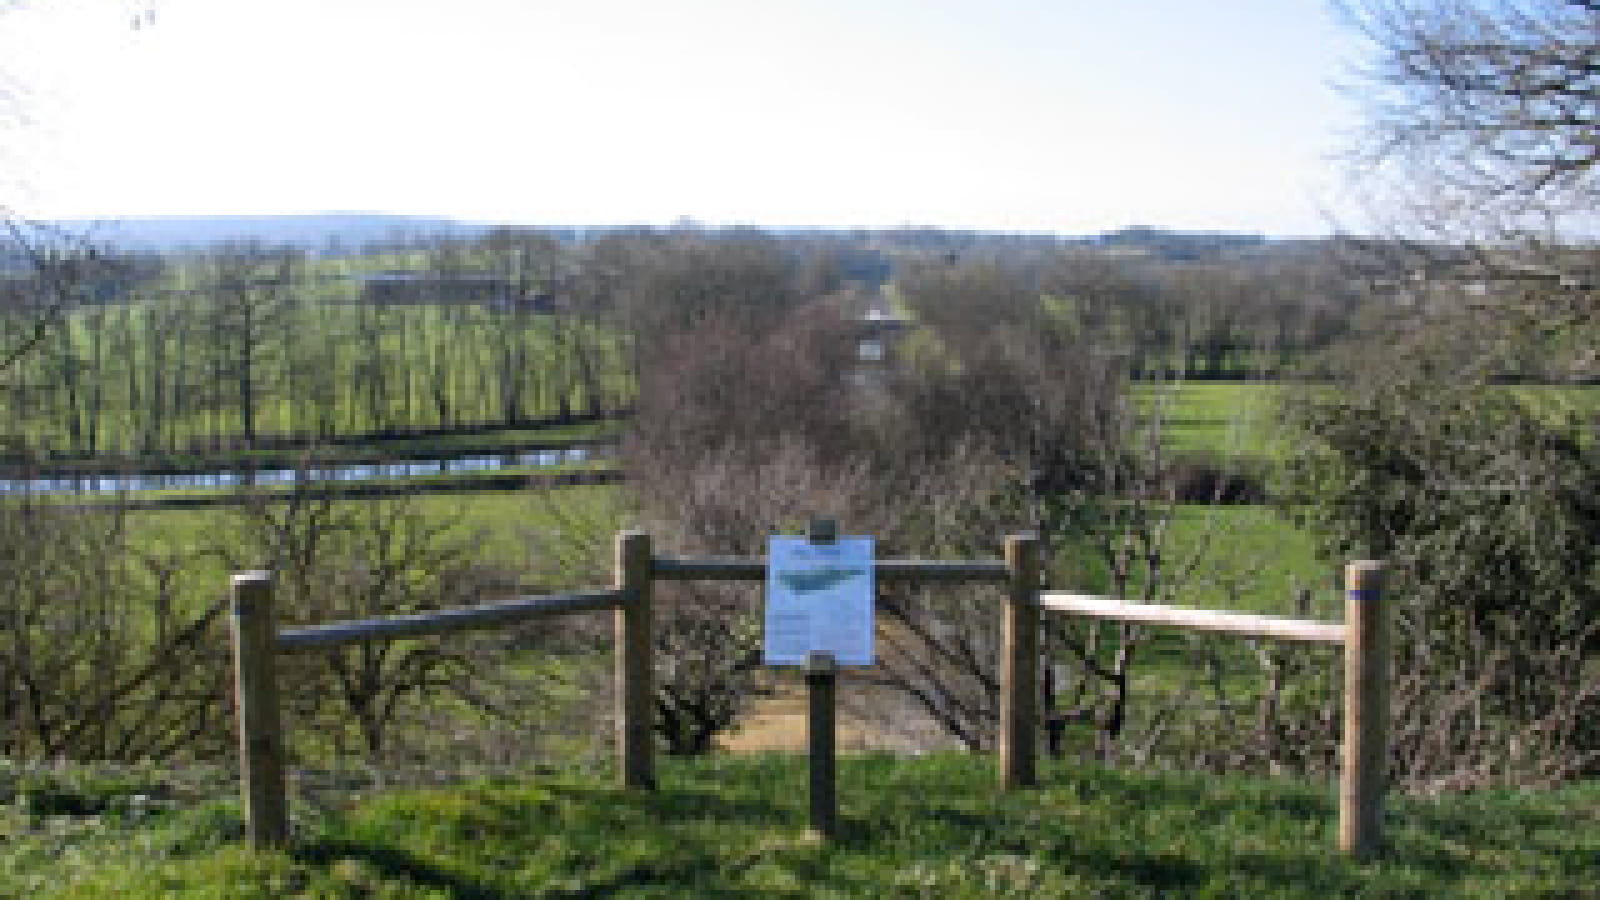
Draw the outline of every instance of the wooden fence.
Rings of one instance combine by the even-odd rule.
[[[617,742],[620,778],[627,788],[648,789],[654,787],[652,589],[654,581],[701,580],[764,582],[767,562],[761,559],[655,557],[648,534],[628,530],[616,536],[613,587],[402,616],[344,622],[280,631],[275,620],[272,574],[258,570],[233,576],[233,637],[242,788],[248,839],[257,846],[279,846],[288,840],[285,743],[280,716],[275,656],[374,640],[412,638],[500,626],[534,617],[610,610],[614,616]],[[879,582],[987,582],[1005,584],[1000,668],[999,781],[1007,790],[1036,784],[1040,614],[1047,612],[1294,641],[1345,644],[1344,732],[1339,806],[1339,846],[1345,853],[1362,859],[1377,851],[1380,837],[1388,707],[1388,635],[1381,593],[1382,563],[1363,561],[1347,565],[1346,620],[1336,623],[1123,602],[1114,598],[1039,590],[1039,548],[1035,535],[1008,536],[1002,561],[878,560],[874,566]]]

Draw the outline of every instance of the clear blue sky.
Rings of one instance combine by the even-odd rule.
[[[1319,0],[914,0],[273,0],[27,0],[0,15],[0,67],[27,87],[28,122],[0,122],[0,140],[25,184],[10,186],[12,204],[46,215],[214,214],[365,210],[570,225],[665,223],[683,215],[713,224],[838,227],[930,226],[1083,233],[1133,225],[1316,235],[1341,211],[1332,160],[1354,115],[1332,86],[1355,46]]]

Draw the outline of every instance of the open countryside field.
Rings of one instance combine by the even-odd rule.
[[[547,492],[495,491],[436,495],[420,494],[408,500],[428,520],[457,522],[461,531],[474,535],[479,558],[483,563],[524,563],[529,552],[529,534],[552,526],[550,511],[558,507],[570,515],[602,523],[612,521],[615,489],[609,486],[582,486],[559,489],[557,498],[541,496]],[[208,547],[224,536],[240,515],[239,511],[222,508],[136,511],[131,514],[131,527],[149,550]],[[226,584],[227,572],[216,570],[219,585]],[[596,524],[596,528],[608,532],[615,527]],[[359,503],[367,501],[351,500],[342,502]]]
[[[1312,538],[1271,508],[1252,506],[1186,506],[1176,506],[1166,542],[1174,559],[1201,558],[1179,601],[1187,605],[1281,614],[1292,614],[1297,588],[1314,589],[1314,608],[1333,614],[1338,601],[1338,561],[1319,561]],[[601,556],[593,561],[599,567],[609,566],[609,533],[622,525],[618,489],[613,486],[585,486],[543,491],[488,491],[443,495],[420,494],[409,500],[429,519],[460,521],[459,528],[480,536],[478,546],[485,561],[507,562],[527,556],[529,534],[559,526],[552,515],[575,516],[590,523],[600,536]],[[239,513],[219,508],[156,510],[133,512],[131,526],[150,549],[196,547],[212,542]],[[1105,574],[1091,560],[1083,559],[1084,582],[1060,587],[1085,590],[1103,590]],[[1002,535],[995,535],[994,558],[999,558]]]
[[[1169,451],[1222,460],[1249,459],[1283,461],[1296,451],[1292,442],[1284,438],[1277,426],[1277,408],[1293,386],[1271,382],[1192,381],[1172,383],[1136,383],[1134,387],[1146,411],[1162,415],[1163,444]],[[1600,407],[1600,388],[1588,386],[1544,385],[1510,385],[1497,388],[1525,399],[1531,407],[1552,418],[1593,415]]]
[[[566,314],[538,314],[471,303],[387,305],[357,303],[352,283],[336,282],[293,296],[244,291],[237,296],[192,295],[187,288],[148,288],[150,295],[120,305],[77,309],[39,350],[19,363],[0,396],[0,409],[32,452],[47,456],[154,456],[186,452],[198,444],[247,445],[246,435],[302,435],[328,438],[371,432],[501,425],[514,428],[542,416],[620,408],[631,401],[632,387],[621,338],[592,323]]]
[[[1272,410],[1281,393],[1280,386],[1270,382],[1230,382],[1193,381],[1172,384],[1140,383],[1133,386],[1147,414],[1160,417],[1164,448],[1174,452],[1220,459],[1255,458],[1277,459],[1286,451],[1274,432]]]

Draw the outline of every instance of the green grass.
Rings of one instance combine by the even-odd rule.
[[[1340,561],[1324,561],[1318,555],[1315,538],[1271,507],[1186,505],[1176,508],[1170,527],[1168,545],[1178,560],[1199,553],[1202,560],[1189,584],[1173,602],[1188,606],[1285,615],[1295,612],[1295,591],[1300,588],[1312,589],[1312,609],[1338,617]]]
[[[1341,561],[1320,559],[1314,537],[1270,507],[1184,505],[1174,508],[1163,544],[1165,578],[1170,587],[1154,598],[1143,596],[1136,586],[1126,599],[1196,608],[1257,613],[1336,622],[1343,621],[1343,601],[1338,580]],[[1193,706],[1195,686],[1212,684],[1205,679],[1215,676],[1236,703],[1248,708],[1263,688],[1262,670],[1252,642],[1234,636],[1211,634],[1170,627],[1147,626],[1133,670],[1135,718],[1169,703],[1182,703],[1187,709],[1182,730],[1203,737],[1206,727],[1233,727],[1216,719],[1216,709]],[[1077,576],[1055,588],[1107,594],[1113,590],[1103,562],[1079,549],[1064,568]],[[1068,729],[1068,745],[1089,746],[1092,735],[1085,729]],[[1303,613],[1298,607],[1296,593],[1301,587],[1311,589],[1310,602]],[[1108,623],[1100,626],[1105,636],[1115,635],[1118,626]],[[1220,668],[1209,673],[1208,661]]]
[[[599,325],[567,317],[517,315],[468,304],[375,306],[354,303],[358,289],[347,283],[295,285],[296,303],[258,309],[262,339],[255,356],[254,427],[257,434],[308,433],[353,435],[394,428],[490,424],[627,401],[632,392],[623,339]],[[214,436],[240,437],[244,432],[243,413],[227,356],[234,321],[201,298],[148,296],[126,304],[75,310],[40,351],[20,361],[11,375],[17,389],[0,398],[0,408],[14,432],[11,438],[47,456],[98,454],[130,457],[142,449],[175,450]],[[180,272],[169,288],[193,287]],[[572,348],[579,343],[588,355],[581,366]]]
[[[526,533],[545,525],[543,491],[487,491],[452,494],[420,494],[407,498],[424,516],[460,520],[463,528],[482,535],[478,545],[481,560],[508,561],[523,553]],[[217,539],[227,539],[231,522],[238,521],[239,511],[220,508],[147,510],[130,513],[130,529],[145,550],[209,548]],[[618,488],[611,485],[588,485],[556,489],[562,502],[590,509],[606,504]],[[356,503],[370,502],[362,498],[339,502]]]
[[[1273,432],[1271,410],[1281,390],[1277,384],[1254,382],[1189,382],[1173,385],[1138,384],[1135,388],[1147,411],[1160,411],[1163,416],[1163,446],[1171,452],[1220,459],[1248,458],[1281,459],[1288,450]]]
[[[1313,607],[1322,610],[1338,600],[1337,574],[1340,562],[1320,559],[1314,537],[1269,506],[1187,504],[1174,507],[1161,545],[1165,575],[1175,594],[1164,601],[1186,606],[1278,614],[1294,611],[1296,589],[1304,587],[1313,589]],[[1081,544],[1068,552],[1065,568],[1073,582],[1063,588],[1103,593],[1113,589],[1106,565],[1098,551]]]
[[[1386,854],[1375,863],[1353,863],[1334,852],[1336,805],[1331,785],[1184,774],[1134,773],[1075,763],[1045,765],[1039,789],[1008,794],[997,791],[991,758],[941,755],[927,758],[847,757],[839,768],[841,839],[828,845],[805,835],[805,764],[793,756],[666,760],[658,793],[629,793],[582,772],[373,794],[338,812],[298,816],[299,843],[289,852],[254,853],[242,845],[233,803],[155,803],[154,811],[131,816],[127,799],[78,814],[42,814],[14,801],[8,808],[9,839],[0,845],[0,894],[43,897],[1080,897],[1577,897],[1593,893],[1600,848],[1600,783],[1543,793],[1498,792],[1433,799],[1391,797]]]
[[[1275,407],[1289,386],[1270,382],[1204,382],[1170,384],[1139,383],[1134,388],[1147,411],[1159,409],[1164,416],[1163,447],[1175,453],[1222,460],[1239,459],[1283,461],[1297,452],[1295,444],[1277,431]],[[1499,389],[1515,393],[1552,417],[1568,415],[1587,416],[1600,407],[1600,390],[1590,387],[1545,385],[1517,385]]]

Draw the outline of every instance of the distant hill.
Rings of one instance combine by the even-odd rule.
[[[1216,232],[1188,232],[1139,227],[1133,227],[1105,233],[1093,239],[1093,243],[1106,247],[1136,248],[1165,259],[1174,260],[1196,260],[1215,257],[1223,254],[1261,247],[1269,243],[1269,238],[1259,234]]]
[[[496,223],[457,220],[448,218],[353,212],[333,212],[285,215],[189,216],[134,217],[96,220],[69,220],[58,223],[64,228],[125,249],[158,252],[173,252],[200,248],[230,241],[250,240],[315,248],[323,247],[333,240],[351,248],[400,236],[439,235],[470,236],[496,227]]]
[[[273,244],[289,244],[314,250],[332,247],[353,253],[370,244],[398,239],[448,235],[469,238],[509,223],[353,211],[280,215],[134,217],[97,220],[65,220],[54,224],[125,250],[168,253],[199,249],[229,241],[255,240]],[[1295,250],[1319,242],[1228,232],[1188,232],[1139,227],[1093,235],[1079,236],[1042,233],[1012,233],[933,229],[900,229],[865,231],[814,229],[767,232],[781,239],[833,238],[886,250],[945,253],[955,258],[967,253],[1059,245],[1084,245],[1127,251],[1174,261],[1232,258]],[[570,239],[631,228],[537,228]],[[707,234],[739,234],[740,230],[711,230]]]

